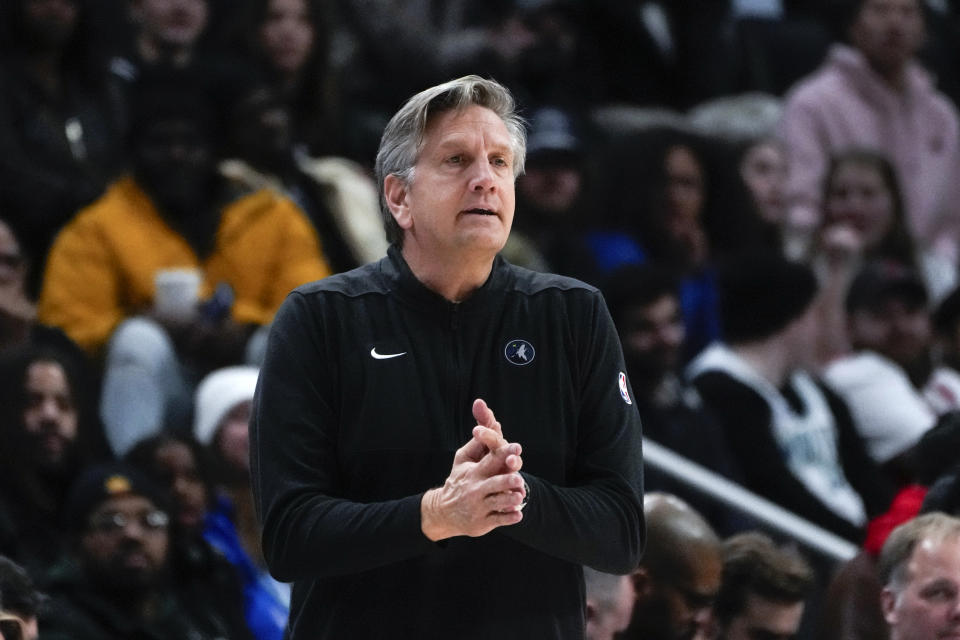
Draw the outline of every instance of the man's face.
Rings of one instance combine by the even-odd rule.
[[[514,152],[505,123],[492,110],[474,105],[460,111],[446,111],[433,116],[426,129],[423,146],[410,183],[406,184],[394,176],[387,176],[385,190],[392,214],[404,233],[404,252],[407,257],[422,262],[454,263],[478,255],[492,257],[505,245],[512,224],[515,204],[514,181]]]
[[[923,17],[919,0],[865,0],[850,29],[850,40],[854,47],[861,51],[874,67],[882,71],[898,69],[913,57],[922,44],[925,30]]]
[[[722,634],[722,640],[795,640],[804,610],[804,602],[784,603],[768,599],[753,593],[748,593],[743,610],[731,619]]]
[[[200,36],[206,25],[208,17],[207,0],[137,0],[134,5],[135,15],[146,37],[163,47],[183,48],[193,46]]]
[[[665,295],[647,305],[629,307],[623,316],[621,334],[625,356],[638,373],[661,377],[675,370],[679,364],[681,349],[685,336],[685,331],[678,299],[673,295]]]
[[[158,510],[154,503],[143,496],[128,494],[107,499],[91,513],[86,530],[81,537],[81,549],[84,563],[87,569],[100,584],[113,588],[146,589],[154,586],[166,568],[169,541],[166,514]]]
[[[916,547],[905,569],[904,584],[885,587],[880,598],[884,616],[890,627],[891,640],[960,640],[960,538],[954,537],[941,541],[924,539]]]
[[[562,215],[568,213],[576,203],[581,193],[583,181],[583,171],[572,161],[553,161],[546,159],[541,162],[528,161],[525,174],[518,179],[517,187],[528,203],[547,213]]]
[[[164,206],[177,211],[193,210],[207,201],[210,194],[214,163],[214,156],[212,143],[196,122],[185,119],[170,118],[149,123],[138,139],[135,150],[136,176]]]
[[[699,553],[698,561],[694,566],[694,574],[689,581],[682,581],[666,587],[666,599],[673,624],[674,637],[678,640],[688,640],[705,631],[710,619],[712,605],[720,586],[722,571],[722,563],[720,558],[707,553]]]
[[[23,413],[24,428],[28,443],[29,453],[41,469],[52,470],[60,468],[68,457],[77,439],[77,412],[66,375],[60,364],[50,361],[36,361],[27,368],[25,388],[27,403]]]
[[[924,306],[912,303],[896,297],[889,297],[872,308],[855,309],[850,315],[849,326],[851,341],[858,348],[876,351],[908,369],[922,360],[926,356],[932,337],[930,314]]]
[[[651,640],[689,640],[706,633],[710,620],[711,608],[720,586],[722,571],[722,561],[718,551],[704,548],[690,551],[689,568],[690,576],[686,579],[676,576],[651,577],[648,585],[637,584],[638,606],[634,614],[635,625],[639,616],[642,637]]]

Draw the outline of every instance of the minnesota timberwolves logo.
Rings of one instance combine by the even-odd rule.
[[[535,351],[532,345],[527,341],[520,339],[516,339],[508,342],[504,352],[506,358],[510,363],[520,366],[526,365],[531,363],[535,356]]]

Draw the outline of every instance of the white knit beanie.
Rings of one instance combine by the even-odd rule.
[[[239,404],[253,399],[260,368],[253,366],[233,366],[215,370],[206,376],[198,386],[195,397],[194,434],[198,441],[205,446],[211,443],[222,421],[231,410]]]

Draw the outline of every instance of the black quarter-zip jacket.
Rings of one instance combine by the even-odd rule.
[[[273,575],[294,584],[290,624],[291,640],[382,638],[583,638],[584,623],[583,564],[612,573],[627,573],[638,564],[643,545],[641,430],[616,332],[599,290],[579,281],[518,268],[497,257],[487,282],[462,303],[449,302],[417,281],[395,246],[383,260],[295,289],[280,308],[271,329],[251,423],[251,458],[254,494],[263,523],[263,549]],[[420,529],[420,502],[424,491],[444,484],[456,450],[471,439],[473,399],[485,398],[501,423],[506,439],[523,445],[523,474],[531,490],[522,522],[475,538],[458,537],[434,544]]]

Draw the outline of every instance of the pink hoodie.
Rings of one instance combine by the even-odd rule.
[[[790,162],[788,193],[792,221],[799,226],[813,226],[819,222],[823,178],[829,156],[833,152],[856,146],[876,149],[886,154],[897,168],[911,230],[921,247],[931,249],[956,263],[958,242],[960,238],[960,156],[958,150],[958,114],[952,103],[933,86],[930,76],[914,62],[908,67],[906,89],[902,94],[893,90],[870,67],[864,56],[856,49],[843,45],[833,45],[823,65],[792,88],[786,97],[779,131],[787,146]]]

